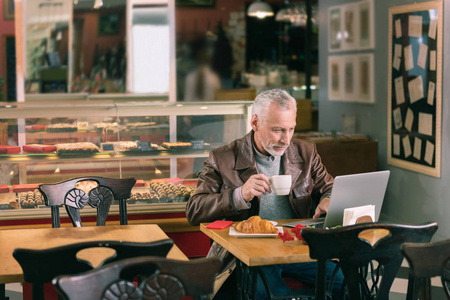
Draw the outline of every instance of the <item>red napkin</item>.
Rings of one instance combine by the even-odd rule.
[[[229,221],[217,220],[219,221],[215,221],[206,226],[206,228],[211,229],[223,229],[233,224],[233,221]]]

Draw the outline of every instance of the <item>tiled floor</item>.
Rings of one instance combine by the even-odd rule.
[[[14,283],[12,284],[6,284],[5,288],[6,290],[6,296],[9,297],[9,300],[23,300],[22,289],[22,285],[18,283]]]
[[[389,298],[391,300],[404,300],[406,295],[407,285],[407,279],[403,278],[397,278],[394,282],[393,287],[392,285],[391,292]],[[6,284],[6,296],[9,297],[9,300],[23,300],[22,291],[22,285],[18,283],[12,284]],[[439,280],[432,280],[432,286],[433,300],[445,300],[446,298],[441,285],[440,284]]]

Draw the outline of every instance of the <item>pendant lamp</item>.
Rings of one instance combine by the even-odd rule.
[[[266,17],[270,17],[274,15],[273,11],[269,4],[261,0],[255,0],[249,7],[247,12],[248,16],[255,17],[262,19]]]
[[[96,9],[98,9],[103,6],[103,0],[95,0],[93,8]]]

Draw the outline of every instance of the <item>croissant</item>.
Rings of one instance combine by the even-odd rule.
[[[253,216],[248,219],[244,221],[236,223],[233,227],[238,231],[244,233],[278,233],[278,229],[275,228],[272,223],[267,220],[262,219],[258,216]]]

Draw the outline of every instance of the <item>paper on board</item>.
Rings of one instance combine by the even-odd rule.
[[[393,154],[399,156],[400,154],[400,135],[396,134],[393,134]]]
[[[401,38],[402,36],[401,20],[399,19],[398,18],[395,22],[395,28],[396,34],[396,38]]]
[[[421,152],[422,140],[420,138],[416,137],[415,136],[414,143],[414,151],[413,156],[418,160],[420,160],[421,156]]]
[[[428,90],[427,103],[432,106],[433,104],[434,106],[434,101],[435,87],[435,83],[431,81],[429,83]]]
[[[420,67],[424,69],[426,68],[426,63],[428,52],[428,46],[422,43],[421,42],[419,49],[419,53],[417,61],[417,65]]]
[[[405,69],[408,70],[410,70],[414,68],[413,53],[412,49],[412,45],[409,45],[404,48],[405,65]]]
[[[437,19],[432,19],[430,20],[428,36],[433,39],[436,39],[437,25]]]
[[[395,44],[394,49],[394,56],[397,57],[401,57],[402,55],[402,45],[400,44]]]
[[[419,119],[418,130],[419,133],[427,135],[432,136],[432,132],[433,132],[432,128],[433,120],[433,115],[431,114],[425,113],[421,113],[420,111],[419,115]]]
[[[395,44],[394,48],[394,52],[393,67],[397,70],[399,71],[400,69],[401,60],[402,52],[402,45],[400,44]]]
[[[395,77],[394,83],[395,87],[396,99],[396,104],[399,105],[405,102],[404,87],[403,82],[403,78],[404,77],[400,76],[396,78]]]
[[[409,137],[409,135],[408,135],[403,138],[402,139],[404,153],[404,157],[406,158],[410,156],[412,152],[411,151],[411,147]]]
[[[400,70],[401,58],[397,56],[395,56],[393,62],[393,67],[398,71]]]
[[[424,160],[430,165],[432,165],[434,154],[434,148],[435,148],[434,144],[429,141],[427,141],[426,144],[425,155]]]
[[[435,50],[431,50],[430,53],[430,69],[431,71],[435,71],[436,69],[436,63],[437,55],[436,57],[437,51]]]
[[[408,33],[410,37],[421,37],[422,33],[422,22],[423,18],[422,16],[414,15],[409,15],[409,21],[408,19],[409,24],[408,29]]]
[[[414,117],[413,112],[409,107],[407,110],[405,121],[405,127],[410,133],[412,128]]]
[[[419,76],[414,79],[409,81],[408,84],[408,88],[410,96],[410,102],[413,103],[423,98],[424,96],[423,85],[423,81],[422,76]]]
[[[394,123],[395,127],[396,130],[402,127],[403,126],[402,122],[401,111],[399,107],[393,110]]]

